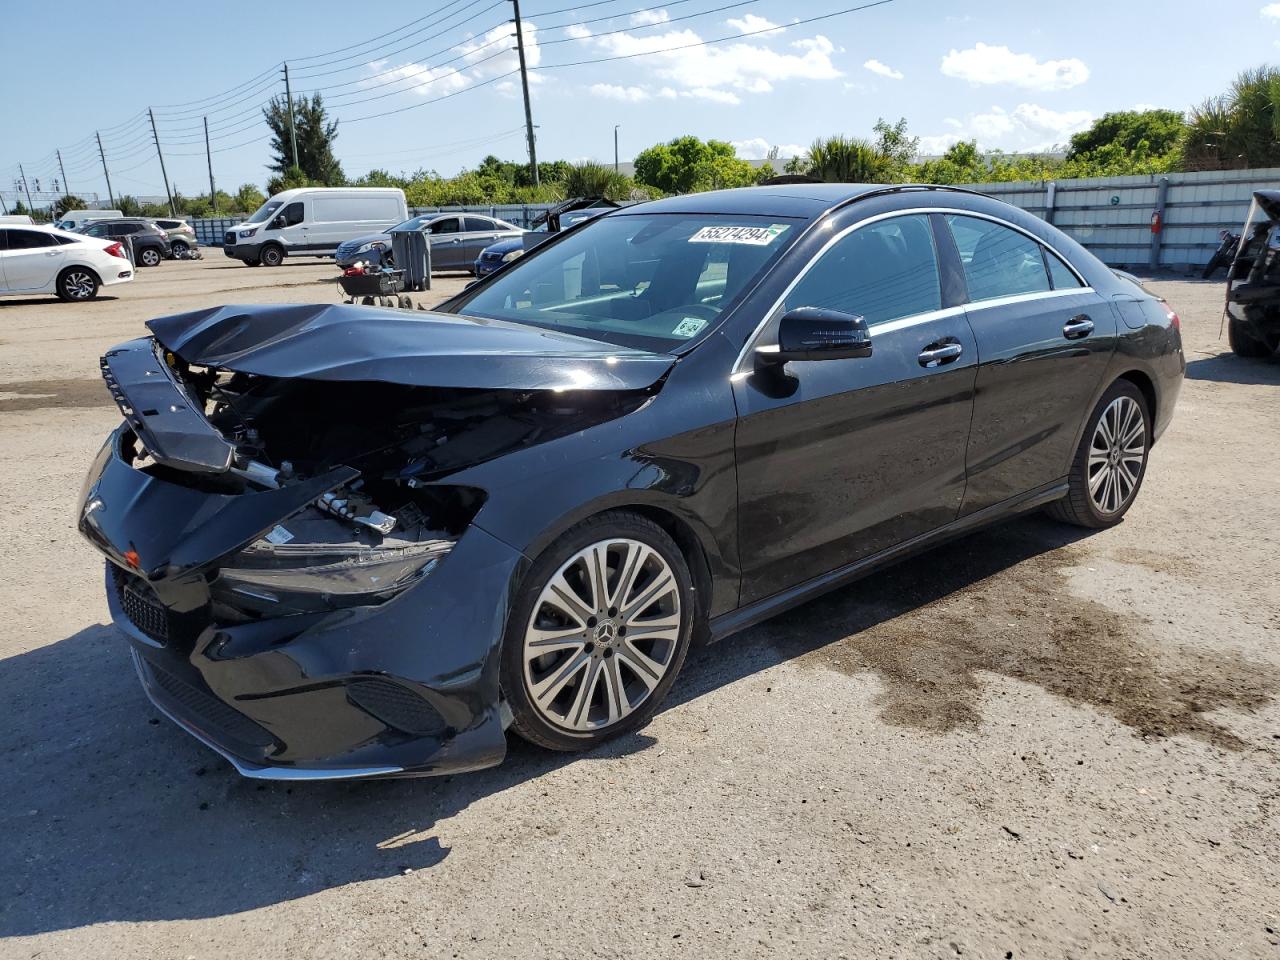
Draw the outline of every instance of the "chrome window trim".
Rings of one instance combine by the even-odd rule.
[[[863,219],[834,234],[797,274],[770,307],[745,341],[731,369],[731,380],[742,373],[742,365],[764,328],[794,289],[820,259],[838,242],[858,229],[882,221],[904,216],[936,213],[972,217],[993,222],[1020,233],[1054,253],[1081,282],[1082,287],[1066,290],[1051,290],[978,301],[881,322],[870,326],[871,331],[891,332],[960,313],[1032,300],[1091,293],[1095,292],[1071,263],[1058,249],[1027,230],[991,214],[931,206],[891,211]]]

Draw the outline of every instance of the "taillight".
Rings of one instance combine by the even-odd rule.
[[[122,259],[128,259],[123,250],[122,244],[118,242],[114,242],[105,248],[105,252],[109,255],[121,258]]]
[[[1177,313],[1171,309],[1167,308],[1167,317],[1172,328],[1179,333],[1181,332],[1181,322]]]

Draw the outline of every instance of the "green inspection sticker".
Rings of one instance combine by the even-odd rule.
[[[726,243],[764,246],[771,243],[790,227],[785,224],[772,224],[766,227],[736,225],[708,226],[700,229],[689,238],[689,243]]]

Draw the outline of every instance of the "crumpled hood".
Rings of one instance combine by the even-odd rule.
[[[159,342],[188,363],[277,378],[386,382],[414,386],[530,390],[640,390],[659,381],[676,361],[673,356],[628,349],[577,336],[504,321],[449,314],[346,305],[230,305],[154,319],[146,324]]]

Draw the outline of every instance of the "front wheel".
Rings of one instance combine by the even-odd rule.
[[[175,259],[186,259],[190,249],[188,244],[183,241],[175,241],[172,245],[172,254]]]
[[[667,533],[648,519],[618,510],[590,519],[571,529],[537,559],[521,586],[505,633],[500,682],[513,716],[512,729],[528,741],[552,750],[581,751],[641,726],[653,715],[674,681],[688,650],[694,607],[692,583],[683,555]]]
[[[148,247],[141,250],[138,255],[140,264],[147,267],[153,267],[158,266],[162,258],[160,251],[153,247]]]
[[[1240,321],[1233,317],[1228,317],[1228,343],[1233,353],[1238,357],[1254,359],[1270,357],[1272,352],[1264,341],[1255,337],[1249,329]]]
[[[1092,529],[1106,528],[1119,523],[1135,499],[1143,480],[1152,439],[1152,428],[1146,400],[1142,393],[1130,380],[1119,380],[1109,388],[1092,412],[1069,473],[1069,492],[1063,499],[1049,506],[1048,514],[1064,522]]]
[[[284,252],[280,247],[273,245],[268,245],[262,249],[260,256],[261,262],[264,266],[271,267],[276,267],[282,264],[284,257]]]

